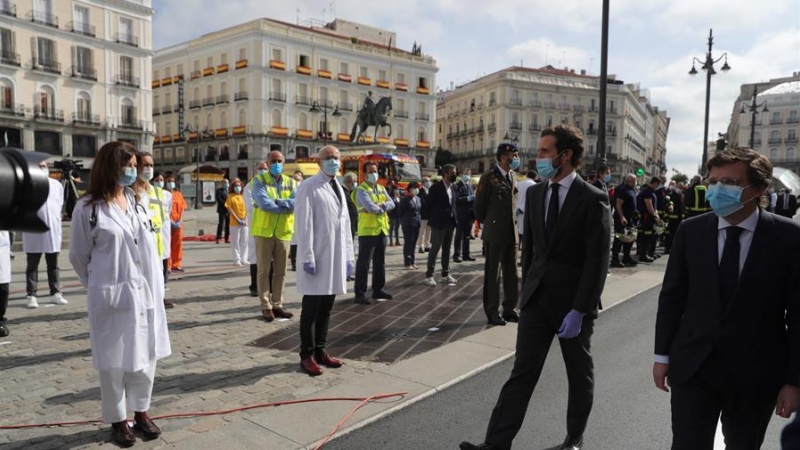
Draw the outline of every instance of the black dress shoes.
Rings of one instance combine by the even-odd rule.
[[[381,290],[382,291],[374,291],[372,295],[373,300],[374,299],[384,299],[389,300],[393,298],[393,296],[385,291]]]
[[[583,439],[582,435],[573,437],[568,435],[565,440],[560,449],[561,450],[580,450],[583,446]]]
[[[123,422],[112,423],[112,437],[114,441],[121,447],[127,448],[132,446],[136,443],[136,439],[129,426],[127,421],[121,421]]]
[[[506,325],[506,320],[504,320],[501,316],[497,315],[488,318],[487,322],[489,325],[498,326],[502,326]]]
[[[498,450],[497,448],[489,444],[484,443],[477,445],[464,441],[459,446],[460,450]]]
[[[509,311],[504,311],[502,318],[507,322],[519,322],[519,316],[517,312],[513,310]]]
[[[466,261],[476,261],[476,258],[470,257],[468,256],[463,258],[465,262]]]
[[[645,255],[643,255],[639,257],[639,261],[637,262],[644,263],[651,263],[655,261],[656,260]]]
[[[363,295],[356,295],[354,299],[354,304],[359,304],[368,305],[372,302]]]
[[[615,268],[621,268],[625,267],[620,261],[616,260],[617,261],[613,261],[610,263],[610,267]]]
[[[631,258],[627,258],[622,260],[622,264],[626,267],[634,267],[638,265],[638,262],[635,260]]]

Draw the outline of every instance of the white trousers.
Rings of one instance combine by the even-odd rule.
[[[116,423],[126,420],[127,416],[126,408],[135,412],[145,412],[149,409],[152,395],[156,366],[154,335],[151,334],[150,343],[150,363],[146,369],[136,372],[125,372],[121,370],[99,371],[99,376],[101,396],[102,414],[105,423]],[[153,310],[148,310],[148,321],[152,324],[148,329],[152,330]]]
[[[231,246],[233,254],[233,263],[239,263],[248,264],[255,261],[249,260],[248,244],[249,236],[249,230],[247,226],[231,226],[230,230]]]
[[[431,228],[428,224],[428,220],[422,220],[420,233],[421,233],[419,240],[419,248],[431,248]]]

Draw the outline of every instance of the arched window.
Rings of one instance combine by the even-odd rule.
[[[213,117],[212,114],[209,113],[207,116],[206,121],[206,128],[210,131],[214,129],[213,121]]]
[[[52,87],[48,86],[41,86],[37,94],[38,94],[37,105],[35,109],[39,114],[46,115],[50,116],[55,114],[55,92]]]
[[[0,78],[0,105],[4,109],[10,109],[14,108],[14,88],[13,84],[10,79],[4,78]]]
[[[82,91],[77,94],[76,105],[76,115],[79,121],[87,121],[91,116],[91,99],[88,93],[84,91]]]
[[[278,109],[274,109],[272,113],[272,126],[282,127],[282,114],[280,110]]]

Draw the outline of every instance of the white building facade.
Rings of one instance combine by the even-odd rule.
[[[434,138],[435,76],[438,70],[433,59],[418,52],[408,52],[393,47],[396,37],[392,32],[365,26],[362,35],[351,34],[359,27],[351,22],[336,21],[321,27],[306,27],[263,18],[205,35],[197,39],[157,51],[153,62],[154,118],[158,130],[154,150],[157,165],[167,170],[178,170],[182,167],[199,162],[216,166],[231,176],[246,179],[252,176],[255,165],[273,150],[282,150],[288,162],[314,155],[326,141],[344,149],[355,145],[349,138],[358,113],[370,91],[376,103],[383,97],[391,97],[393,108],[389,116],[392,134],[387,127],[380,129],[377,136],[379,143],[396,145],[397,152],[413,154],[424,162],[432,159],[432,142]],[[382,38],[388,39],[387,44],[368,40]]]

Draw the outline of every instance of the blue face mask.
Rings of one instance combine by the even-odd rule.
[[[556,176],[561,165],[554,167],[552,163],[553,158],[541,158],[536,160],[537,171],[541,177],[547,179],[551,179]],[[560,152],[557,157],[561,155]]]
[[[237,193],[241,193],[242,189],[242,187],[238,185],[234,187],[234,192]]]
[[[378,180],[378,176],[377,172],[373,172],[375,173],[369,173],[367,176],[367,180],[369,184],[374,185],[376,184]]]
[[[715,214],[723,218],[729,216],[745,207],[741,200],[741,196],[744,188],[737,186],[730,186],[719,183],[708,186],[706,194],[706,199],[711,206]]]
[[[463,175],[462,174],[461,178],[464,183],[469,183],[470,179],[470,175],[465,175],[467,174]]]
[[[154,183],[153,181],[153,186],[160,188],[164,188],[164,182],[162,181],[155,181]]]
[[[130,167],[124,167],[118,181],[119,185],[124,187],[132,185],[136,181],[137,177],[137,172],[136,168]]]
[[[273,176],[277,176],[282,174],[283,168],[283,164],[278,162],[270,164],[270,172]]]
[[[515,170],[515,171],[519,168],[520,164],[520,160],[519,157],[514,157],[510,163],[510,166],[511,170]]]
[[[166,187],[168,188],[166,189],[174,190],[176,186],[175,183],[176,182],[167,182]]]
[[[611,176],[610,174],[606,174],[604,177],[604,179],[605,183],[609,183],[611,180]]]
[[[340,161],[337,159],[328,159],[323,161],[322,168],[323,172],[327,175],[333,177],[339,172],[340,168]]]

